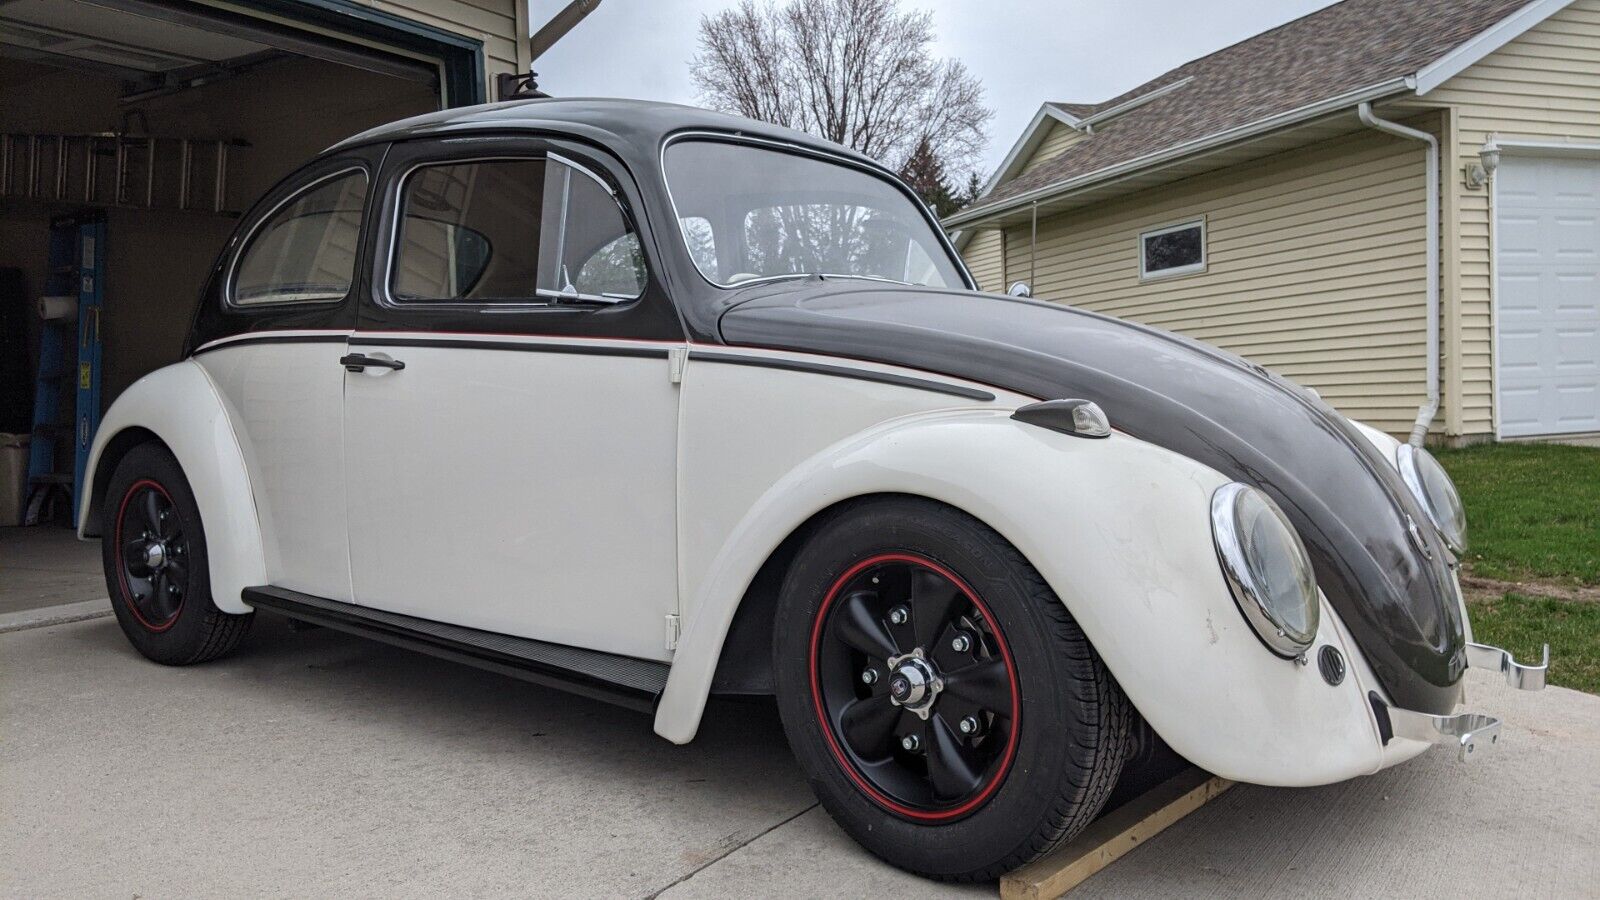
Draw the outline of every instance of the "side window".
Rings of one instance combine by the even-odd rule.
[[[645,266],[639,240],[610,190],[596,176],[556,158],[549,161],[542,213],[539,290],[543,296],[582,297],[627,300],[639,298],[645,286]]]
[[[348,295],[354,276],[367,183],[365,172],[356,169],[318,182],[276,209],[255,229],[240,257],[231,291],[231,302],[239,307],[280,303],[337,301]]]
[[[638,239],[612,194],[590,175],[557,159],[528,158],[488,160],[426,166],[408,175],[402,187],[402,214],[392,273],[391,295],[399,302],[544,303],[566,298],[624,300],[639,297],[645,282],[644,262]]]

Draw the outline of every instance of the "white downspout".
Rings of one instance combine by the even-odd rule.
[[[1358,107],[1359,120],[1368,127],[1405,138],[1421,141],[1428,145],[1426,164],[1426,369],[1427,399],[1418,411],[1410,439],[1412,445],[1421,447],[1441,403],[1440,370],[1440,180],[1439,144],[1434,135],[1374,116],[1370,102],[1361,102]]]

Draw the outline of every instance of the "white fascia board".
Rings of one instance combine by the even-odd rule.
[[[1048,133],[1050,125],[1057,122],[1075,129],[1079,127],[1081,121],[1048,103],[1043,103],[1000,165],[990,176],[978,198],[985,196],[999,184],[1015,175],[1032,156]],[[971,229],[953,233],[951,239],[958,251],[963,251],[974,235]]]
[[[1028,160],[1047,134],[1049,125],[1056,121],[1076,129],[1081,121],[1045,102],[1040,108],[1006,156],[1001,164],[989,178],[980,197],[984,196],[1000,183],[1012,177]]]
[[[1375,101],[1414,89],[1416,81],[1410,76],[1405,76],[1326,99],[1262,119],[1175,145],[1111,166],[1029,191],[988,206],[955,213],[942,223],[947,230],[968,228],[1020,208],[1057,198],[1111,180],[1249,139],[1356,106],[1363,101]]]
[[[1485,57],[1571,4],[1574,0],[1535,0],[1516,12],[1506,17],[1417,72],[1417,96],[1423,96]]]

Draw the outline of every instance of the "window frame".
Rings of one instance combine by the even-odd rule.
[[[1137,247],[1140,281],[1144,282],[1203,273],[1208,270],[1207,219],[1204,215],[1170,224],[1142,230],[1137,237]],[[1146,241],[1151,238],[1187,230],[1198,227],[1200,234],[1199,246],[1200,256],[1198,262],[1151,271],[1147,269]]]
[[[252,222],[238,245],[239,249],[229,257],[223,293],[223,305],[231,311],[250,313],[266,310],[305,307],[335,306],[349,301],[359,284],[364,265],[364,253],[375,180],[374,175],[365,164],[358,162],[320,175],[287,194]],[[353,263],[350,282],[344,294],[337,298],[308,300],[297,299],[240,303],[236,296],[240,264],[253,248],[253,243],[263,226],[274,219],[282,209],[309,193],[353,173],[358,173],[365,179],[358,227],[356,256]]]
[[[508,153],[420,160],[412,163],[393,177],[394,208],[389,226],[388,245],[382,269],[383,277],[376,293],[380,305],[395,311],[418,310],[517,313],[582,309],[560,300],[576,300],[594,302],[594,309],[615,309],[632,307],[644,300],[649,293],[652,271],[637,217],[632,213],[620,191],[604,178],[586,166],[553,149],[536,149],[523,153]],[[600,186],[612,200],[639,243],[640,255],[645,267],[645,277],[636,296],[626,299],[585,294],[565,294],[535,287],[535,296],[551,298],[549,302],[526,302],[518,300],[483,301],[465,300],[410,300],[395,296],[393,289],[398,270],[398,254],[403,231],[407,185],[411,177],[420,169],[494,162],[526,162],[532,160],[559,162],[587,176]],[[542,206],[537,212],[542,217],[544,213]]]

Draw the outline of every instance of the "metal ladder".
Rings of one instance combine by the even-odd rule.
[[[86,134],[0,134],[0,196],[103,206],[235,214],[228,189],[230,150],[250,146],[241,140],[202,140],[134,135],[123,131]]]
[[[31,526],[52,517],[61,501],[70,505],[73,526],[78,524],[78,499],[82,494],[89,451],[100,421],[102,369],[101,321],[106,229],[104,221],[94,216],[59,217],[51,223],[45,297],[68,300],[75,305],[75,317],[46,318],[42,322],[28,478],[29,494],[23,523]],[[72,447],[70,467],[63,460],[62,447]]]

